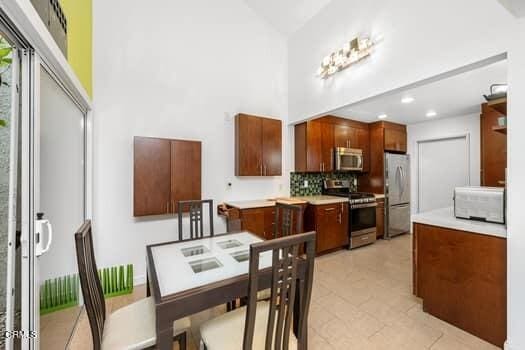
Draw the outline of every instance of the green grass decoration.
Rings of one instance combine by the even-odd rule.
[[[40,314],[42,315],[72,307],[79,304],[79,278],[77,274],[45,280],[40,290]],[[133,264],[114,266],[114,267],[99,269],[98,273],[105,298],[113,297],[133,293]]]

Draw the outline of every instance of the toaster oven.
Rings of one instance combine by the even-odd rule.
[[[505,189],[496,187],[456,187],[454,193],[454,213],[456,218],[468,219],[496,223],[505,224],[506,218],[505,212],[506,210],[505,201]]]

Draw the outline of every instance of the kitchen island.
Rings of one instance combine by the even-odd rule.
[[[502,225],[454,218],[453,208],[444,208],[412,216],[413,228],[413,293],[423,299],[423,311],[454,325],[497,346],[502,347],[506,338],[506,227]]]

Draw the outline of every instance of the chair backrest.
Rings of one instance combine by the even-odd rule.
[[[75,234],[76,252],[80,281],[84,302],[90,325],[93,341],[93,346],[95,350],[100,350],[103,335],[106,312],[104,296],[99,277],[94,254],[91,221],[87,219]]]
[[[250,251],[248,301],[243,343],[243,350],[252,349],[255,326],[257,303],[258,279],[263,270],[259,270],[260,254],[272,250],[271,294],[266,335],[265,349],[288,349],[292,324],[297,321],[297,331],[298,349],[305,349],[306,323],[308,316],[312,287],[314,267],[316,232],[310,232],[283,237],[259,243],[251,244]],[[298,320],[293,320],[294,305],[297,301],[299,306],[300,316]],[[298,262],[305,263],[305,275],[298,274]],[[301,300],[295,300],[297,287],[302,291]],[[305,254],[300,254],[301,247],[305,247]]]
[[[275,209],[275,217],[273,231],[273,238],[282,237],[302,232],[302,207],[297,205],[293,205],[277,202]],[[294,217],[295,219],[295,226],[294,223]]]
[[[214,236],[213,211],[213,200],[190,200],[186,201],[178,201],[178,224],[179,240],[183,240],[183,212],[187,209],[189,210],[190,228],[190,234],[189,239],[204,238],[204,222],[203,218],[204,210],[203,211],[204,204],[208,204],[209,218],[209,235],[210,237]]]

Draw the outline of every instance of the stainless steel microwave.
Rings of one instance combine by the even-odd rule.
[[[363,171],[363,154],[361,149],[356,149],[337,147],[334,152],[335,158],[335,171]]]

